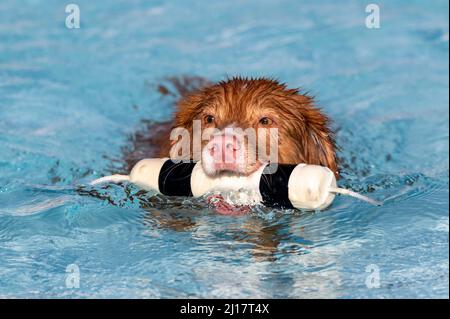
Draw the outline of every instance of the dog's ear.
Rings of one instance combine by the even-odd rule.
[[[333,133],[329,127],[329,119],[317,109],[309,113],[306,117],[307,132],[308,136],[306,148],[307,148],[307,156],[310,157],[311,163],[325,166],[331,169],[336,176],[338,175],[336,160],[336,152],[335,154],[336,147]]]
[[[300,132],[302,132],[303,137],[301,141],[300,140],[301,147],[305,153],[304,156],[308,164],[312,164],[325,166],[331,169],[336,176],[338,176],[336,157],[336,146],[333,132],[330,127],[331,122],[327,116],[318,108],[314,106],[314,102],[312,97],[305,95],[298,94],[295,90],[289,99],[292,103],[290,110],[297,118]]]
[[[188,128],[192,126],[192,122],[198,115],[201,109],[202,97],[203,94],[200,92],[193,92],[188,95],[183,97],[178,101],[177,106],[177,110],[175,116],[175,127],[181,127]]]

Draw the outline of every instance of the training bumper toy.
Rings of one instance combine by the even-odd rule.
[[[295,165],[279,164],[275,172],[269,173],[265,170],[266,166],[262,166],[259,170],[248,176],[242,176],[222,174],[216,177],[205,175],[200,162],[176,163],[167,158],[142,159],[133,167],[129,175],[113,175],[100,178],[90,183],[93,185],[105,182],[111,182],[115,183],[128,181],[145,190],[152,190],[168,196],[190,196],[199,197],[209,192],[216,191],[237,191],[246,190],[255,195],[252,201],[253,205],[260,203],[270,207],[294,208],[309,210],[322,210],[329,206],[335,198],[335,193],[345,194],[358,198],[374,205],[381,205],[381,203],[350,190],[337,187],[335,176],[331,170],[323,166],[302,164]]]

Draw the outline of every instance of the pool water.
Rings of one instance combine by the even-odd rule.
[[[220,1],[101,1],[75,0],[80,9],[81,29],[67,29],[64,0],[1,1],[0,6],[0,297],[65,298],[89,297],[148,298],[190,297],[357,298],[449,297],[449,18],[447,1],[379,1],[381,29],[366,28],[366,1]],[[169,120],[177,94],[161,94],[161,83],[170,89],[169,77],[198,76],[214,81],[234,75],[275,77],[293,87],[300,87],[316,96],[317,103],[333,119],[343,164],[340,184],[385,202],[380,208],[346,197],[338,197],[327,211],[311,213],[255,208],[253,213],[240,217],[220,216],[199,201],[142,194],[130,185],[113,185],[92,189],[85,186],[91,180],[124,169],[123,153],[132,147],[137,133],[145,131],[147,123]]]

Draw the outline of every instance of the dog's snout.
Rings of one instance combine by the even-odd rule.
[[[228,162],[228,163],[236,161],[236,153],[240,148],[240,144],[236,136],[227,134],[217,135],[213,136],[208,144],[208,148],[211,156],[213,157],[216,162]]]

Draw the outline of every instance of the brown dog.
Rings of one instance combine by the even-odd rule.
[[[326,166],[338,175],[333,134],[330,129],[328,117],[315,107],[311,97],[301,94],[295,89],[290,89],[276,81],[263,78],[251,79],[237,77],[215,84],[211,84],[183,95],[179,102],[172,128],[185,128],[189,134],[189,158],[201,159],[206,173],[214,175],[226,172],[247,175],[258,169],[262,163],[275,160],[269,157],[278,146],[276,162],[281,163],[292,164],[305,163]],[[170,139],[168,133],[165,129],[152,138],[157,149],[155,154],[159,157],[178,156],[181,142],[180,137]],[[196,152],[194,145],[194,119],[201,125],[201,132],[212,131],[202,142]],[[245,130],[251,127],[257,134],[257,139],[252,142],[245,135],[232,133],[238,128]],[[255,151],[261,143],[261,136],[266,138],[263,155]],[[271,129],[276,129],[278,140],[271,139],[273,135]]]

